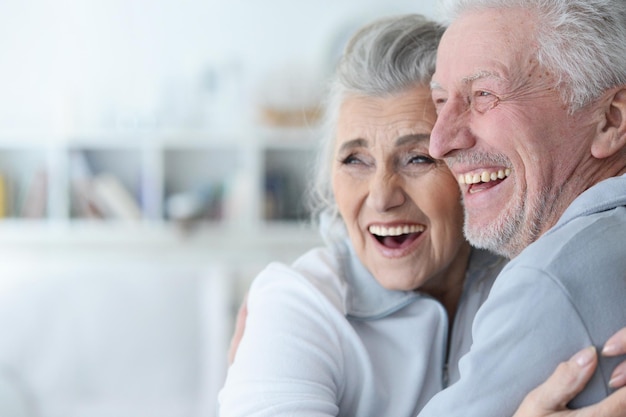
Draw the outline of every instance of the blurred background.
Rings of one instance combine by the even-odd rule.
[[[317,123],[325,84],[348,37],[361,25],[377,17],[414,11],[436,18],[435,0],[3,0],[0,4],[0,416],[117,416],[215,416],[215,399],[226,372],[226,355],[234,315],[251,280],[270,260],[289,262],[321,241],[308,219],[304,196],[319,133]]]

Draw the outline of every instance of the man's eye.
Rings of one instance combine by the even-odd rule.
[[[490,92],[482,90],[478,90],[473,93],[473,96],[471,102],[472,108],[480,113],[484,113],[492,109],[498,105],[499,101],[498,97]]]
[[[435,106],[436,111],[439,112],[443,107],[446,103],[447,100],[444,98],[437,97],[433,97],[433,102]]]

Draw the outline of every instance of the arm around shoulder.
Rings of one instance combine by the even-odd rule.
[[[472,333],[473,344],[469,353],[462,358],[459,364],[460,380],[435,396],[418,417],[442,416],[479,417],[513,415],[527,393],[544,381],[556,366],[584,346],[589,346],[591,342],[583,324],[577,320],[577,314],[569,299],[553,281],[530,271],[524,271],[525,280],[513,276],[500,275],[488,298],[476,316]]]
[[[295,409],[307,415],[337,415],[337,398],[341,353],[340,336],[335,323],[340,314],[332,303],[328,302],[324,294],[291,267],[275,264],[269,267],[256,278],[247,297],[247,315],[245,331],[219,397],[220,416],[270,416],[293,415]]]

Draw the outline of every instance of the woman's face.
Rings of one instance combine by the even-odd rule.
[[[334,195],[357,255],[384,288],[399,290],[436,290],[446,286],[447,274],[461,262],[463,272],[466,265],[469,247],[462,235],[463,217],[458,184],[444,163],[428,155],[429,138],[436,116],[429,86],[419,86],[402,93],[386,97],[351,96],[343,102],[339,114],[332,172]]]

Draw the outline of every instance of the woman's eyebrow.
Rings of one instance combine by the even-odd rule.
[[[362,147],[368,147],[368,141],[362,138],[357,138],[355,139],[349,140],[341,144],[340,148],[339,146],[339,151],[344,151],[348,149],[350,149]]]
[[[408,144],[416,144],[425,142],[428,143],[430,139],[430,134],[424,133],[419,134],[411,134],[402,136],[396,139],[396,146],[404,146]]]
[[[414,145],[424,143],[424,142],[428,143],[430,139],[430,134],[426,133],[422,133],[418,134],[411,134],[405,135],[398,137],[395,141],[395,145],[398,146]],[[343,152],[347,150],[362,147],[368,147],[369,143],[366,139],[360,138],[356,138],[354,139],[348,140],[342,143],[338,151]]]

